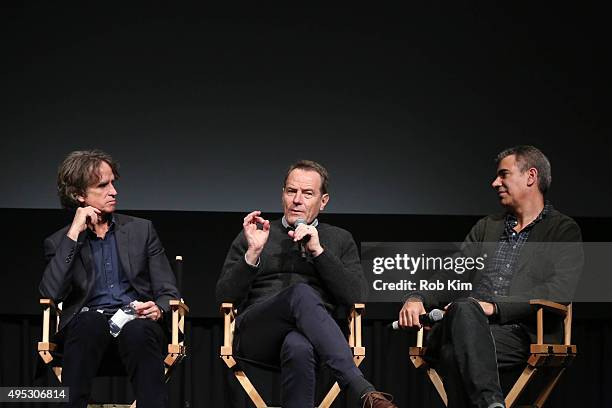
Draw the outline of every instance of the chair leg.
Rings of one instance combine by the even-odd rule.
[[[62,382],[62,378],[61,380],[62,374],[62,367],[53,367],[52,370],[60,383]]]
[[[441,398],[445,406],[448,406],[448,398],[441,378],[435,369],[431,368],[427,368],[427,373]]]
[[[258,408],[266,408],[267,406],[262,398],[248,378],[244,372],[239,370],[235,370],[234,374],[249,397],[254,404]]]
[[[320,404],[318,408],[329,408],[335,399],[336,399],[340,392],[340,388],[337,382],[335,382],[324,398]]]
[[[550,395],[550,394],[556,385],[564,371],[565,371],[565,367],[562,367],[559,371],[542,391],[534,404],[534,407],[541,408],[544,404]]]
[[[333,403],[339,394],[341,390],[337,382],[335,382],[322,401],[318,407],[319,408],[329,408]],[[365,349],[360,346],[357,352],[361,353],[353,356],[353,360],[358,368],[365,358]],[[356,352],[355,348],[353,348],[353,352]],[[359,339],[359,345],[361,342]]]
[[[537,372],[537,368],[528,365],[523,371],[520,376],[517,380],[505,399],[505,403],[507,408],[512,408],[524,390],[534,374]]]

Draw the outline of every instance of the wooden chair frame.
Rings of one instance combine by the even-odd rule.
[[[233,303],[223,303],[220,308],[224,318],[224,337],[223,344],[220,349],[220,356],[228,368],[232,369],[235,376],[253,403],[258,408],[267,408],[268,406],[251,382],[242,369],[238,367],[236,359],[233,354],[233,349],[234,325],[237,312],[233,307]],[[358,367],[365,357],[365,347],[362,346],[362,315],[366,305],[359,303],[355,303],[352,307],[348,317],[349,330],[348,333],[348,343],[353,355],[353,360]],[[329,408],[340,393],[340,387],[336,381],[317,408]]]
[[[169,300],[171,311],[171,340],[167,348],[167,354],[164,360],[165,372],[165,382],[168,382],[173,370],[181,361],[186,355],[186,347],[184,343],[185,325],[185,317],[189,311],[188,306],[181,300]],[[52,334],[51,318],[52,312],[55,316],[54,332],[58,331],[61,312],[61,302],[58,306],[51,299],[43,298],[39,300],[43,310],[43,318],[42,341],[38,343],[37,349],[40,357],[48,366],[54,359],[53,353],[57,350],[57,344],[50,341]],[[50,367],[61,384],[62,366]],[[182,257],[177,255],[176,260],[178,266],[182,264]],[[131,408],[136,408],[136,400],[131,404]]]
[[[566,305],[546,300],[536,299],[529,302],[537,311],[537,342],[530,345],[530,355],[527,360],[527,364],[505,399],[506,408],[515,408],[518,399],[537,372],[545,367],[552,367],[555,371],[551,378],[540,392],[536,399],[529,407],[542,408],[565,370],[576,356],[577,352],[577,346],[571,344],[572,304]],[[416,368],[424,368],[445,405],[448,406],[448,400],[441,377],[434,368],[429,366],[423,357],[427,348],[423,346],[423,328],[417,334],[417,347],[410,347],[409,351],[410,359]],[[564,316],[564,335],[563,344],[544,344],[544,310]]]

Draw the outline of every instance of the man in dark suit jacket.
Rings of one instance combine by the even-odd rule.
[[[583,261],[580,229],[574,221],[553,208],[544,197],[551,183],[550,163],[541,151],[532,146],[518,146],[502,151],[497,158],[497,174],[492,184],[506,213],[485,217],[474,226],[464,241],[461,255],[475,258],[484,255],[485,267],[481,269],[475,268],[461,276],[462,280],[472,283],[472,290],[465,293],[453,293],[446,291],[409,293],[398,318],[401,327],[420,327],[419,315],[426,313],[425,306],[445,305],[446,313],[441,324],[434,326],[428,337],[427,357],[439,370],[447,392],[449,408],[464,407],[504,408],[504,400],[498,375],[498,368],[511,367],[525,362],[529,352],[529,344],[535,337],[535,313],[529,303],[529,299],[547,299],[562,302],[570,302],[579,278]],[[452,272],[437,273],[430,280],[458,279]],[[558,337],[561,329],[561,321],[547,333],[547,338]]]
[[[48,262],[39,288],[41,295],[63,303],[59,334],[63,341],[64,352],[62,377],[64,386],[69,387],[70,407],[86,407],[94,378],[107,348],[114,341],[132,383],[139,407],[164,407],[166,402],[163,356],[166,335],[161,324],[165,313],[170,311],[169,300],[180,298],[174,276],[161,243],[151,221],[115,213],[117,192],[113,184],[118,177],[118,165],[107,153],[94,150],[72,152],[66,157],[58,172],[58,192],[62,206],[75,212],[72,223],[48,237],[44,242],[45,255]],[[126,323],[115,339],[110,333],[109,320],[114,313],[129,304],[134,305],[136,318]]]

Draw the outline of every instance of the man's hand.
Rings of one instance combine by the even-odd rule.
[[[253,211],[246,216],[243,221],[243,228],[244,234],[247,240],[248,248],[246,254],[246,259],[249,264],[253,265],[257,264],[258,259],[269,237],[270,226],[270,222],[260,216],[261,211]],[[263,225],[262,229],[258,229],[257,223]]]
[[[426,311],[422,302],[418,300],[412,299],[414,300],[408,299],[404,304],[399,314],[399,323],[400,327],[415,328],[420,328],[419,316],[426,313]]]
[[[298,242],[308,235],[310,237],[304,245],[305,250],[306,250],[315,257],[319,256],[323,252],[323,248],[320,244],[319,240],[318,231],[314,226],[310,226],[306,224],[300,224],[296,229],[292,231],[288,231],[288,235],[293,238],[294,242]]]
[[[478,301],[478,302],[486,316],[492,316],[495,312],[495,305],[492,303],[482,301]]]
[[[162,317],[162,313],[158,306],[152,301],[142,302],[134,302],[134,307],[136,311],[138,318],[149,319],[156,321]]]
[[[67,236],[74,241],[77,241],[79,234],[83,231],[90,226],[94,226],[102,221],[102,214],[100,210],[91,206],[77,208],[72,224],[68,231]]]

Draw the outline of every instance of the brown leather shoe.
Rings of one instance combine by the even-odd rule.
[[[393,396],[389,394],[376,391],[366,393],[362,399],[363,403],[363,408],[398,408],[396,404],[392,403]]]

